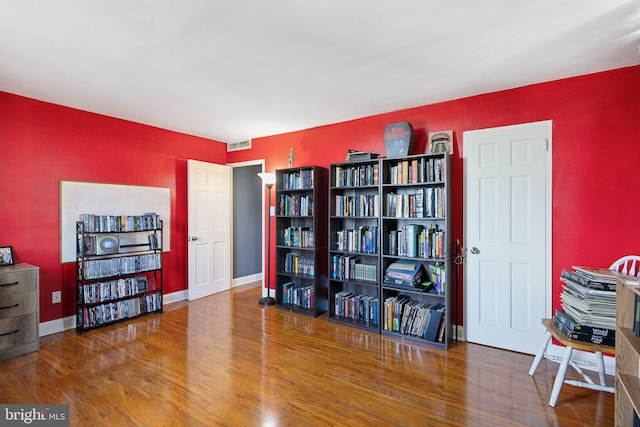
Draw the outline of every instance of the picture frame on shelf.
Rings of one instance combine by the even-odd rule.
[[[0,266],[13,265],[14,265],[14,258],[12,246],[2,246],[4,247],[0,247]]]
[[[453,130],[447,130],[445,131],[429,132],[428,137],[427,154],[431,154],[435,153],[446,152],[450,155],[453,155]]]

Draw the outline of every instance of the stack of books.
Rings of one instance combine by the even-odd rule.
[[[376,153],[367,152],[349,149],[348,152],[347,156],[347,160],[350,162],[355,162],[359,161],[375,159],[378,158],[378,154]]]
[[[556,313],[553,319],[555,325],[568,339],[601,345],[605,345],[615,347],[615,328],[603,328],[584,325],[578,323],[568,314],[562,310],[556,310]]]
[[[553,320],[558,329],[570,339],[604,345],[615,346],[616,300],[616,279],[625,275],[614,271],[606,269],[581,266],[574,266],[572,270],[564,269],[560,278],[565,284],[560,296],[563,310],[557,310]]]

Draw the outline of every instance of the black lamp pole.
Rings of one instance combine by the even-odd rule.
[[[265,184],[268,190],[268,223],[267,246],[267,286],[268,292],[267,296],[260,298],[259,303],[260,305],[267,306],[275,305],[276,303],[275,299],[269,295],[271,288],[271,276],[270,271],[271,261],[271,247],[270,243],[271,227],[271,190],[273,183],[269,182]]]

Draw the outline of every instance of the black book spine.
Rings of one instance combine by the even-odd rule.
[[[557,317],[554,317],[553,321],[556,327],[568,338],[572,340],[584,342],[588,342],[599,345],[604,345],[614,347],[615,345],[615,337],[606,337],[601,335],[597,335],[588,333],[581,333],[572,331],[567,328],[564,324],[559,321]]]
[[[640,337],[640,295],[636,294],[635,295],[635,303],[634,314],[633,331],[635,336]]]
[[[568,314],[562,310],[556,310],[556,313],[554,317],[556,319],[568,330],[575,333],[595,335],[601,336],[607,338],[611,338],[615,337],[615,329],[612,329],[593,327],[579,324]]]

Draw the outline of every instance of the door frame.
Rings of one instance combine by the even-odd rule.
[[[265,247],[264,243],[265,229],[265,204],[266,200],[264,186],[261,185],[262,189],[262,209],[261,213],[262,243],[261,258],[262,272],[259,279],[262,283],[262,296],[266,296],[264,272],[266,267],[265,262]],[[231,168],[251,166],[261,166],[261,172],[265,172],[265,159],[257,159],[259,160],[254,160],[232,163],[225,164]],[[232,234],[231,243],[231,251],[230,262],[232,268],[234,263],[233,254],[234,250],[233,243],[235,238]],[[233,203],[231,203],[231,230],[233,231],[234,212],[233,211]],[[231,189],[232,193],[231,197],[233,198],[234,185],[233,178],[233,172],[231,175]],[[235,283],[232,276],[232,287],[240,286],[247,283]]]
[[[473,131],[487,131],[504,128],[545,125],[546,141],[545,166],[545,274],[545,317],[551,317],[552,313],[552,258],[552,176],[553,169],[552,164],[552,138],[553,120],[540,121],[478,129],[470,129],[464,132]],[[462,220],[463,234],[463,254],[466,260],[467,253],[466,242],[466,230],[467,216],[471,214],[467,210],[467,192],[465,186],[467,178],[467,165],[465,157],[461,155],[463,166],[462,194],[463,198],[463,216]],[[462,310],[463,318],[466,324],[466,301],[467,293],[464,291],[467,287],[467,264],[465,261],[463,271],[463,292],[464,297]],[[458,324],[458,338],[466,341],[466,334],[463,327],[461,332]],[[462,150],[464,150],[464,138],[462,144]]]

